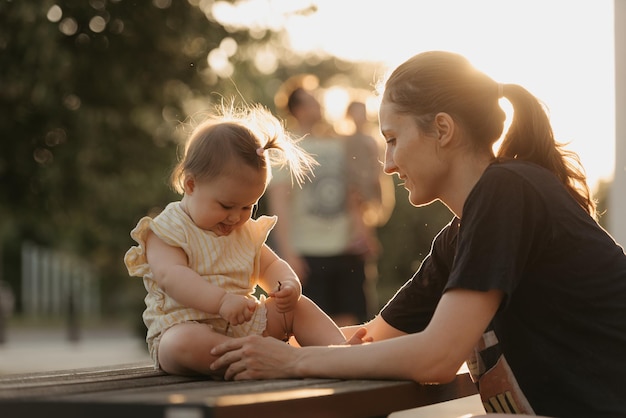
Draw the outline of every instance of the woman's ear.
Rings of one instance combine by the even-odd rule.
[[[194,177],[190,175],[186,175],[183,182],[183,189],[185,194],[190,196],[193,192],[195,188],[195,181]]]
[[[441,112],[437,114],[436,113],[434,123],[438,140],[441,146],[445,146],[449,144],[453,137],[455,132],[456,125],[454,120],[449,114],[444,112]]]

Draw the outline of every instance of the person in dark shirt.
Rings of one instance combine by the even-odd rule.
[[[430,252],[420,267],[374,319],[361,328],[353,327],[356,336],[374,343],[344,347],[293,348],[268,338],[237,339],[216,347],[212,354],[221,356],[212,367],[227,367],[227,379],[250,379],[282,377],[397,378],[432,383],[452,381],[463,362],[467,362],[480,393],[486,411],[558,417],[626,417],[626,256],[622,247],[596,222],[594,203],[577,157],[555,141],[549,120],[540,102],[527,89],[515,84],[500,84],[476,69],[464,57],[450,52],[432,51],[416,55],[397,67],[385,83],[379,115],[381,131],[386,139],[385,172],[399,175],[414,207],[440,200],[455,214],[452,220],[435,238]],[[513,105],[513,119],[496,153],[492,148],[503,132],[505,115],[498,102],[503,97]]]

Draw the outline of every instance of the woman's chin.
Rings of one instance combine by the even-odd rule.
[[[435,201],[436,199],[431,198],[427,198],[424,196],[420,196],[414,193],[409,192],[409,201],[412,206],[419,207],[426,206]]]

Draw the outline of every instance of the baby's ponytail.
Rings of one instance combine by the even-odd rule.
[[[248,128],[252,131],[256,132],[261,142],[261,152],[256,152],[263,158],[267,158],[269,168],[273,166],[286,167],[290,172],[292,178],[299,186],[312,176],[313,169],[318,163],[314,158],[297,144],[303,138],[295,138],[286,130],[281,122],[265,108],[260,105],[249,108]]]

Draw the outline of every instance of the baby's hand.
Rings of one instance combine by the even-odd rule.
[[[280,313],[288,312],[294,310],[297,303],[300,297],[300,289],[292,282],[288,280],[284,282],[278,282],[278,290],[269,293],[269,296],[275,298],[277,311]]]
[[[220,302],[219,315],[231,325],[238,325],[250,320],[256,308],[256,303],[254,300],[247,297],[230,293],[226,293],[222,298]]]

